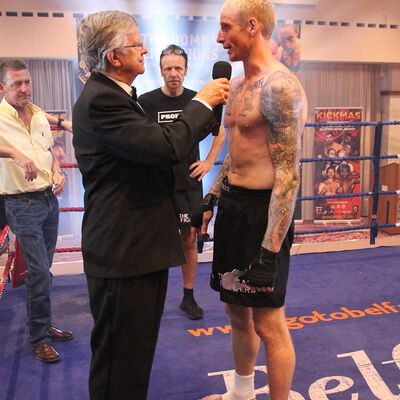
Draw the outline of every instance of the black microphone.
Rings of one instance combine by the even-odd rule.
[[[223,61],[219,61],[214,64],[212,74],[212,78],[215,79],[222,78],[226,78],[230,81],[232,70],[232,66],[227,62]],[[213,108],[215,116],[217,120],[218,124],[212,131],[212,136],[218,136],[219,130],[221,124],[223,104],[218,105]]]

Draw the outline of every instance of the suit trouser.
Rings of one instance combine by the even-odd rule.
[[[91,337],[92,356],[89,379],[90,400],[146,400],[152,364],[165,300],[168,278],[168,269],[135,277],[121,278],[102,278],[87,276],[91,312],[94,319],[94,325]]]

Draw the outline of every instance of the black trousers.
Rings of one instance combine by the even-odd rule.
[[[150,376],[166,294],[168,278],[168,269],[140,276],[124,278],[99,278],[86,275],[87,279],[91,311],[94,319],[94,325],[91,337],[92,356],[89,379],[90,400],[146,400]]]

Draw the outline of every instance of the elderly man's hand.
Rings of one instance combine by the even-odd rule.
[[[53,174],[53,185],[54,185],[53,189],[53,193],[56,195],[57,195],[61,194],[64,190],[66,186],[66,180],[64,176],[61,172],[57,171],[56,170]]]
[[[208,83],[201,89],[199,91],[195,97],[205,102],[212,107],[214,107],[219,104],[226,104],[229,92],[229,83],[228,79],[224,78],[220,78],[211,81]]]

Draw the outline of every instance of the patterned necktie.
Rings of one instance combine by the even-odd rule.
[[[137,101],[137,97],[136,88],[133,86],[131,86],[132,92],[131,96],[132,98],[135,102]]]

